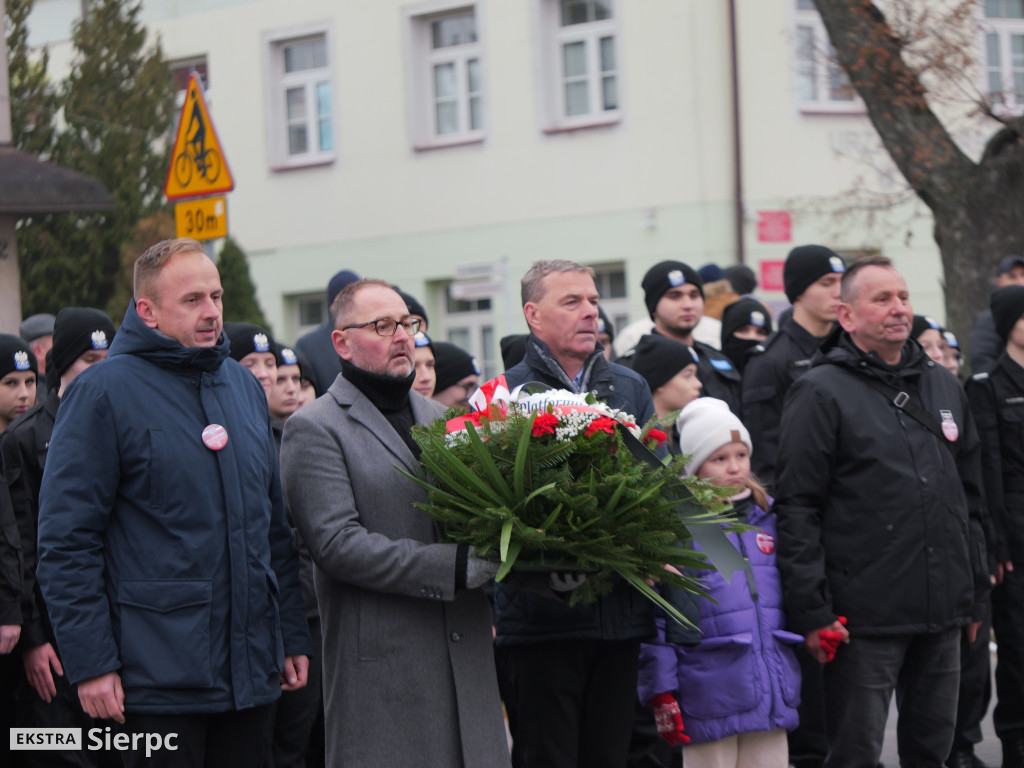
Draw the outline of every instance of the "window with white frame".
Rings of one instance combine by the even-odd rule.
[[[269,126],[272,164],[278,167],[289,167],[323,163],[334,160],[334,119],[332,73],[329,56],[331,35],[328,30],[320,30],[267,38]]]
[[[993,106],[1016,112],[1024,111],[1024,0],[984,0],[984,19],[982,24],[984,88],[987,97]]]
[[[484,111],[483,62],[476,5],[463,5],[444,7],[433,2],[408,9],[406,15],[409,36],[408,57],[413,142],[416,147],[425,148],[479,141],[484,138]]]
[[[540,23],[539,35],[542,42],[540,81],[543,85],[547,127],[556,130],[617,122],[620,118],[622,81],[618,41],[619,31],[615,0],[538,0],[537,13]]]
[[[495,330],[495,320],[491,298],[481,298],[466,300],[454,298],[451,294],[451,283],[437,283],[431,289],[438,292],[443,300],[444,314],[431,337],[438,340],[445,340],[463,349],[475,358],[482,372],[482,380],[487,380],[496,376],[502,371],[499,346]]]
[[[839,64],[825,28],[813,0],[796,0],[795,29],[795,62],[796,86],[799,105],[803,111],[862,111],[863,107],[849,81],[845,72]]]
[[[176,107],[180,109],[184,105],[188,83],[191,75],[196,74],[203,88],[204,96],[208,106],[211,100],[209,73],[207,61],[205,56],[191,58],[169,62],[176,89],[175,100]]]

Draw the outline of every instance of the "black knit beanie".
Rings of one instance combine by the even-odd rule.
[[[648,334],[640,338],[631,359],[631,365],[634,371],[644,377],[652,392],[662,386],[687,366],[698,362],[698,355],[691,347],[658,334]]]
[[[52,354],[52,365],[58,378],[84,353],[91,350],[107,350],[115,335],[115,328],[109,316],[99,309],[83,307],[71,307],[62,309],[57,315],[54,326]]]
[[[10,334],[0,334],[0,379],[12,372],[18,372],[31,371],[38,375],[37,360],[30,347],[21,337]]]
[[[749,266],[743,265],[734,265],[723,269],[723,276],[729,281],[736,293],[742,296],[753,292],[757,287],[758,283],[757,278],[754,272]]]
[[[642,281],[641,285],[645,292],[644,300],[652,320],[657,305],[664,294],[671,288],[686,284],[696,285],[703,299],[703,282],[695,269],[681,262],[668,260],[660,262],[649,269]]]
[[[499,343],[503,366],[506,371],[522,361],[526,354],[528,334],[512,334],[502,338]]]
[[[426,331],[426,327],[430,324],[424,307],[415,297],[401,290],[396,287],[395,289],[406,304],[409,314],[423,319],[423,327],[420,328],[421,331]]]
[[[249,354],[256,352],[265,353],[275,353],[275,342],[267,330],[255,324],[238,322],[224,323],[224,333],[230,343],[230,355],[235,361],[240,361]]]
[[[1024,315],[1024,286],[1018,285],[1007,285],[996,289],[990,296],[990,306],[994,320],[996,330],[1001,339],[1005,342],[1017,321]]]
[[[771,316],[764,304],[755,299],[749,297],[733,302],[724,309],[721,320],[721,338],[723,342],[730,337],[738,330],[747,325],[752,325],[762,328],[770,334],[773,329]]]
[[[446,342],[434,341],[433,346],[435,357],[435,370],[436,376],[435,393],[439,393],[463,379],[471,375],[480,375],[481,372],[474,358],[468,353],[456,345]]]
[[[791,250],[784,265],[783,278],[785,293],[791,304],[812,284],[823,276],[833,273],[844,273],[846,269],[845,260],[829,248],[818,245],[802,245]]]
[[[916,340],[926,331],[932,329],[942,332],[942,327],[938,322],[929,316],[919,315],[914,315],[910,334],[911,338]]]

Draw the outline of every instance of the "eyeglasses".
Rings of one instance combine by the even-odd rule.
[[[418,319],[412,318],[400,322],[390,318],[383,318],[370,321],[364,323],[351,325],[340,328],[343,330],[373,326],[378,335],[387,337],[395,335],[400,324],[403,327],[408,335],[413,338],[419,330],[422,322]]]

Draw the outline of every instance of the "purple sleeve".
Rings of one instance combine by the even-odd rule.
[[[652,697],[660,693],[669,692],[678,697],[677,656],[676,645],[665,641],[665,619],[659,616],[656,620],[656,637],[649,642],[642,643],[639,658],[638,695],[641,702],[648,705]]]

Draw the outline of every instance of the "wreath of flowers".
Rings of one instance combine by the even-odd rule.
[[[651,587],[655,580],[705,595],[698,581],[682,574],[683,569],[709,568],[704,554],[690,547],[690,525],[733,525],[725,513],[728,489],[684,475],[685,456],[662,462],[649,449],[666,440],[666,434],[651,423],[641,430],[634,417],[590,396],[532,385],[509,392],[503,376],[484,384],[470,400],[473,412],[455,417],[452,411],[429,425],[414,427],[413,437],[421,449],[422,476],[406,474],[428,491],[428,502],[419,506],[441,524],[445,540],[470,546],[474,555],[501,561],[496,580],[501,582],[511,570],[586,571],[590,576],[571,594],[571,604],[591,602],[613,589],[616,579],[624,579],[681,624],[687,621]]]

